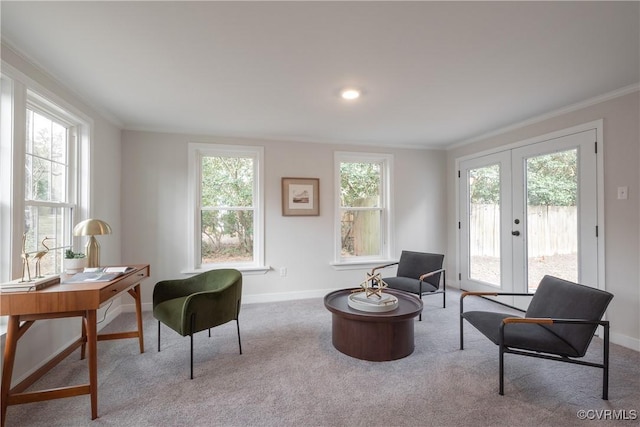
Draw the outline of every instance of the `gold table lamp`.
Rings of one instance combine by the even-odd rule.
[[[99,267],[100,245],[94,236],[97,235],[111,234],[112,232],[111,227],[104,221],[97,219],[87,219],[82,221],[75,226],[73,232],[74,236],[91,236],[87,242],[86,247],[87,267]]]

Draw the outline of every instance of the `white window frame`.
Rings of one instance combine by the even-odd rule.
[[[73,206],[72,224],[89,217],[90,195],[90,144],[93,121],[88,117],[42,86],[3,61],[2,66],[0,101],[3,127],[0,136],[1,161],[0,165],[2,180],[0,187],[0,199],[2,206],[0,213],[0,232],[4,236],[0,245],[0,280],[7,281],[21,276],[22,268],[20,254],[22,250],[22,236],[24,232],[24,215],[26,203],[24,190],[25,182],[24,170],[25,166],[26,110],[30,108],[64,123],[73,129],[74,136],[70,142],[69,153],[73,167],[68,179],[71,184],[68,190]],[[80,250],[73,238],[69,229],[69,239],[75,250]]]
[[[270,268],[264,264],[264,163],[264,147],[258,146],[232,145],[213,143],[188,143],[188,216],[188,224],[189,228],[187,253],[188,259],[188,266],[184,273],[196,273],[216,268],[234,268],[246,273],[266,273]],[[216,263],[201,265],[201,208],[200,204],[201,198],[201,158],[206,157],[221,157],[251,157],[254,161],[254,172],[253,205],[254,214],[253,247],[253,261],[245,263]]]
[[[376,265],[390,261],[394,248],[393,215],[393,195],[391,190],[393,186],[393,155],[381,153],[351,152],[336,151],[334,155],[334,204],[335,208],[334,217],[334,261],[332,265],[338,269],[361,268],[365,265]],[[343,208],[341,206],[341,184],[340,167],[342,162],[369,163],[381,163],[381,184],[380,205],[381,215],[381,248],[380,253],[374,256],[363,256],[343,257],[341,253],[342,248],[341,239],[341,216]]]
[[[67,249],[76,250],[72,233],[73,227],[75,223],[75,214],[78,210],[78,195],[76,190],[78,185],[79,177],[77,165],[77,132],[76,123],[73,123],[66,114],[62,114],[53,110],[42,102],[37,95],[28,92],[26,109],[30,110],[59,124],[63,125],[68,131],[65,165],[67,167],[66,192],[66,201],[47,201],[24,198],[24,208],[33,207],[35,208],[42,207],[65,209],[69,211],[68,220],[64,226],[64,240],[57,245],[54,249],[62,248],[63,252]],[[62,266],[59,265],[60,270],[56,274],[62,272]],[[29,155],[25,152],[25,159]]]

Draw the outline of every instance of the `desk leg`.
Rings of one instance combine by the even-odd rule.
[[[98,415],[97,407],[98,403],[97,389],[98,385],[97,364],[97,310],[87,310],[85,319],[86,325],[87,341],[89,356],[88,354],[89,374],[89,382],[91,401],[91,420],[96,419]]]
[[[83,318],[81,329],[81,337],[82,341],[80,359],[84,361],[86,354],[86,345],[87,341],[86,324]]]
[[[17,343],[19,336],[19,330],[20,316],[9,316],[4,353],[4,358],[2,374],[1,391],[0,399],[1,411],[1,417],[0,422],[3,427],[5,424],[9,393],[11,386],[12,373],[15,359]]]
[[[144,353],[144,346],[143,329],[142,316],[141,297],[141,293],[140,284],[137,284],[130,293],[135,299],[136,310],[137,322],[138,335],[139,341],[140,353]]]

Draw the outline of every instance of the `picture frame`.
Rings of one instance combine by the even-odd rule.
[[[281,179],[282,187],[282,216],[319,216],[319,178],[306,178],[284,177]]]

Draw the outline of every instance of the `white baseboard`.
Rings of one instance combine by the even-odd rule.
[[[610,342],[614,344],[620,345],[627,348],[640,352],[640,340],[625,335],[614,333],[610,333]]]
[[[313,298],[319,298],[323,297],[329,293],[341,288],[327,289],[292,292],[288,292],[265,294],[243,295],[242,305],[249,304],[288,301]],[[615,333],[611,333],[610,338],[611,343],[619,345],[640,352],[640,340],[624,335]],[[135,312],[135,304],[122,304],[112,312],[108,314],[106,322],[107,324],[121,312]],[[152,311],[152,303],[143,303],[142,306],[143,311]]]
[[[342,289],[340,288],[332,288],[330,289],[326,289],[292,292],[288,292],[265,294],[243,295],[242,300],[242,305],[250,304],[272,302],[290,301],[295,300],[315,298],[320,298],[335,290]],[[135,304],[131,303],[119,305],[121,312],[135,312]],[[152,311],[152,303],[142,303],[142,311]]]

